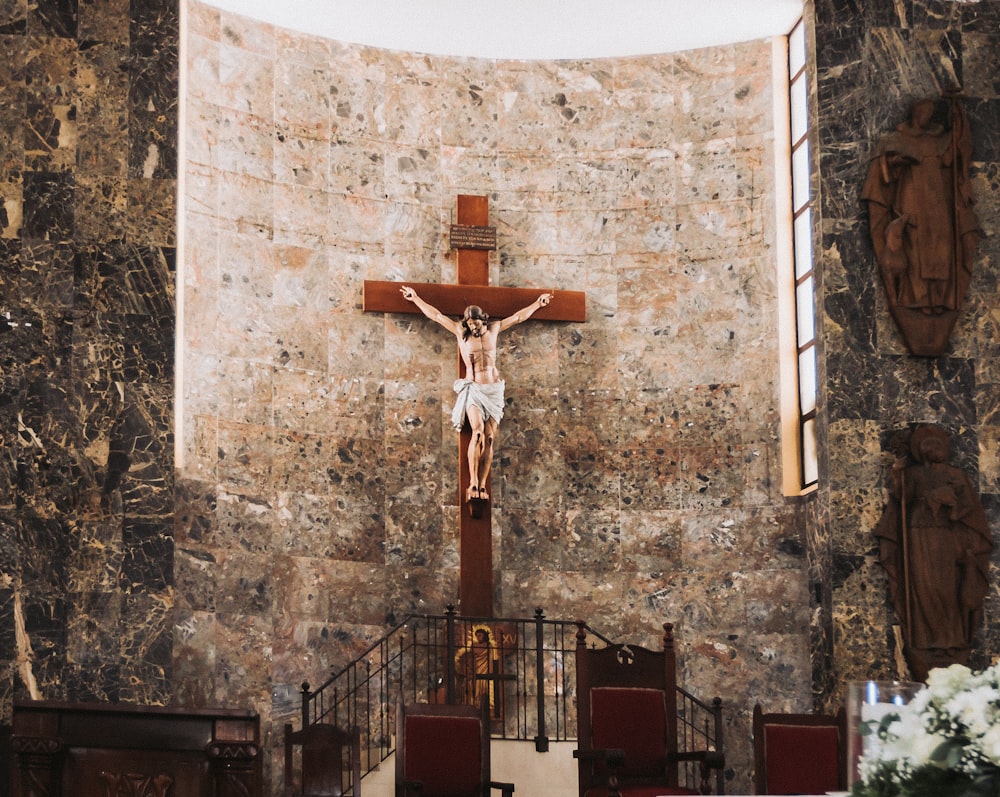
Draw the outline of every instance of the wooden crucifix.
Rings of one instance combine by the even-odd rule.
[[[364,281],[363,310],[369,312],[421,313],[434,318],[427,308],[445,316],[465,316],[467,308],[480,307],[494,319],[507,319],[509,323],[518,323],[521,319],[510,321],[517,313],[529,310],[531,319],[557,321],[586,321],[585,292],[489,286],[489,252],[496,248],[495,228],[488,226],[488,201],[486,196],[458,195],[456,223],[451,226],[450,242],[457,255],[457,284],[407,283],[388,281]],[[469,424],[465,423],[460,433],[458,505],[468,504],[469,511],[460,511],[460,611],[465,616],[493,617],[492,527],[489,497],[492,493],[488,473],[481,488],[471,492],[469,451],[473,438]],[[468,381],[474,376],[467,373],[466,360],[459,351],[459,379]],[[457,322],[434,319],[446,327]],[[422,301],[417,305],[410,294],[418,295]],[[551,298],[542,301],[543,294]]]

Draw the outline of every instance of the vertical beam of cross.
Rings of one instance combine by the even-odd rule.
[[[482,507],[482,502],[470,505],[470,512],[460,511],[460,561],[459,608],[464,616],[494,617],[494,582],[493,575],[491,506]],[[457,262],[457,282],[461,285],[487,286],[489,282],[489,249],[458,248],[456,252]],[[464,195],[457,198],[456,224],[465,227],[486,227],[488,223],[488,197]],[[458,501],[461,507],[464,486],[470,482],[470,467],[468,452],[472,434],[466,423],[460,433],[459,460]],[[467,376],[461,358],[457,353],[459,378]],[[492,495],[492,472],[485,486],[488,495]]]

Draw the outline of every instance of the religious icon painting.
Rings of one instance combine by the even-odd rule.
[[[508,623],[477,623],[456,629],[463,638],[457,640],[455,659],[457,693],[462,702],[478,705],[483,697],[487,697],[491,719],[500,722],[503,718],[504,692],[504,682],[515,677],[505,673],[505,660],[516,651],[517,641],[516,631]]]

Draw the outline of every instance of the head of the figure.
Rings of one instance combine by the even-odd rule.
[[[913,106],[911,112],[911,116],[914,126],[920,129],[924,130],[930,127],[931,120],[936,110],[936,104],[934,100],[930,99],[924,99],[916,102]]]
[[[478,306],[473,305],[466,308],[461,322],[463,329],[463,338],[467,339],[470,335],[476,337],[480,337],[485,331],[489,322],[489,316]]]
[[[916,461],[927,464],[946,461],[950,452],[950,439],[946,431],[937,426],[925,425],[916,427],[911,438],[911,452]]]

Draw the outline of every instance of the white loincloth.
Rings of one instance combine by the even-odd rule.
[[[499,424],[503,416],[505,384],[503,380],[493,383],[479,383],[465,379],[455,380],[454,387],[457,396],[451,417],[453,426],[458,430],[462,429],[466,419],[468,406],[471,404],[479,408],[485,420],[492,418]]]

